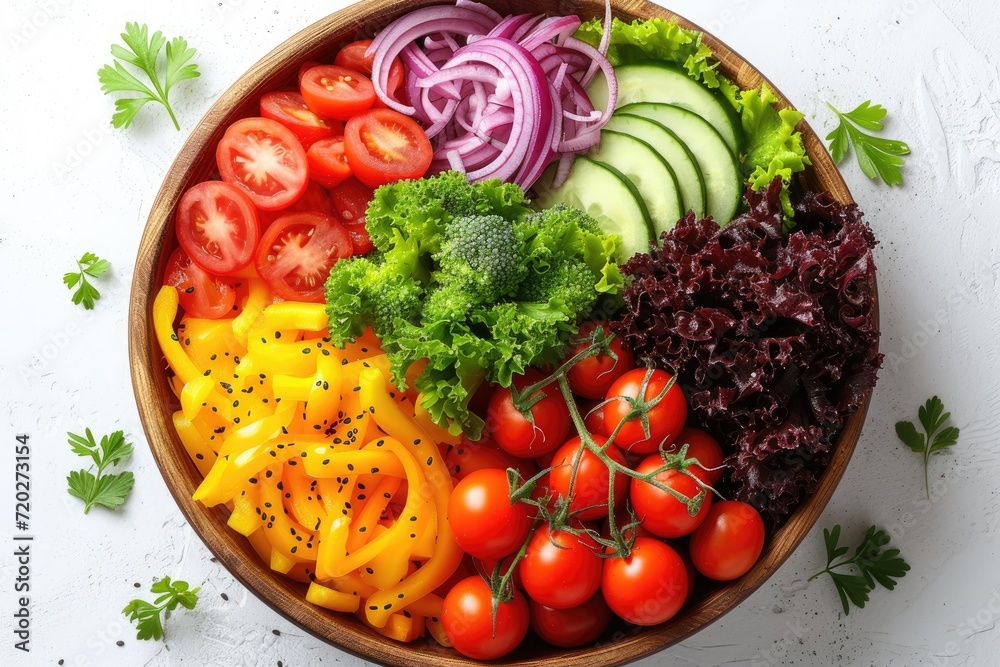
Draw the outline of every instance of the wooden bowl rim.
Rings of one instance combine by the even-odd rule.
[[[129,350],[132,381],[140,418],[156,463],[173,498],[199,537],[231,574],[269,607],[316,637],[354,655],[383,664],[410,666],[441,665],[453,666],[479,664],[450,650],[420,650],[418,645],[403,645],[382,637],[346,615],[329,612],[305,602],[299,586],[271,570],[255,556],[247,560],[245,539],[226,526],[227,512],[217,508],[208,509],[191,500],[193,468],[173,428],[164,402],[156,400],[156,374],[162,375],[162,357],[151,329],[151,311],[159,271],[162,267],[161,251],[172,226],[172,211],[188,184],[201,155],[244,101],[274,82],[291,58],[296,65],[335,41],[340,36],[417,6],[441,4],[435,0],[375,0],[348,6],[310,25],[277,46],[246,72],[220,97],[194,129],[169,170],[153,204],[139,245],[129,307]],[[496,664],[533,666],[543,659],[552,666],[617,665],[644,657],[673,645],[720,618],[760,587],[799,545],[825,507],[844,472],[857,443],[871,400],[871,393],[846,423],[816,490],[796,510],[784,526],[769,537],[761,558],[748,573],[736,581],[721,585],[666,623],[592,646],[551,652],[542,658],[510,656]],[[645,0],[624,0],[611,2],[616,15],[674,18],[683,26],[703,32],[703,39],[721,63],[720,69],[745,87],[766,82],[778,96],[780,107],[791,106],[787,98],[762,74],[717,38],[675,13]],[[837,199],[847,204],[854,200],[821,141],[804,120],[801,128],[816,180]],[[578,13],[604,5],[593,0],[573,5]],[[512,3],[486,0],[492,6]]]

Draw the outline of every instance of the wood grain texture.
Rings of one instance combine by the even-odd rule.
[[[170,418],[178,403],[168,386],[164,362],[152,332],[151,309],[168,254],[174,246],[173,212],[186,187],[209,177],[214,168],[215,146],[229,123],[241,117],[256,115],[260,94],[293,82],[300,63],[333,53],[343,44],[357,38],[369,37],[406,10],[437,3],[432,0],[375,0],[355,4],[310,26],[278,46],[231,86],[198,124],[171,167],[154,202],[137,254],[129,313],[129,347],[133,385],[140,417],[151,449],[171,494],[197,534],[231,573],[266,604],[316,636],[354,654],[378,663],[407,666],[451,666],[477,664],[429,640],[404,645],[385,639],[347,615],[332,613],[304,602],[305,586],[270,570],[257,556],[244,538],[226,527],[227,509],[208,509],[190,499],[201,478],[173,430]],[[847,466],[861,432],[870,401],[849,419],[817,489],[769,540],[759,561],[743,578],[705,592],[669,622],[653,628],[617,627],[616,637],[587,648],[560,650],[532,641],[496,664],[535,665],[543,661],[551,667],[623,664],[668,647],[724,615],[759,587],[789,556],[819,517]],[[800,125],[813,166],[804,176],[807,186],[825,190],[844,203],[853,199],[819,138],[804,121]],[[603,15],[603,4],[594,0],[549,2],[486,0],[501,14],[546,11],[552,14],[574,12],[585,18]],[[704,39],[721,62],[721,70],[744,88],[755,87],[767,78],[725,45],[707,33]],[[624,20],[654,17],[673,18],[674,14],[644,0],[612,2],[615,15]],[[699,29],[681,17],[675,17],[684,26]],[[775,89],[784,106],[790,102]]]

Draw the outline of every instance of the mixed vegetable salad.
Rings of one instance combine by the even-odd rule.
[[[354,42],[299,71],[298,85],[262,95],[259,116],[231,123],[215,152],[220,179],[197,183],[183,195],[176,212],[177,241],[153,307],[154,328],[180,405],[173,417],[178,436],[205,478],[193,497],[207,506],[228,505],[230,527],[246,536],[269,567],[308,584],[307,602],[350,614],[386,637],[409,642],[425,635],[474,659],[495,659],[518,647],[529,631],[561,648],[593,643],[615,622],[654,626],[675,616],[699,588],[745,575],[761,555],[767,536],[817,484],[840,428],[873,388],[881,361],[873,296],[875,239],[856,208],[801,189],[794,176],[809,165],[793,109],[776,109],[772,90],[741,90],[721,74],[700,34],[659,19],[625,23],[610,15],[583,23],[578,16],[501,16],[483,4],[462,0],[408,12],[369,41]]]

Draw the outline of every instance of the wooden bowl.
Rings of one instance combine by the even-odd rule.
[[[365,0],[322,19],[285,41],[256,64],[222,95],[193,131],[169,171],[154,203],[139,246],[132,287],[129,317],[129,344],[133,385],[141,420],[156,462],[180,509],[206,545],[236,578],[273,609],[306,630],[341,649],[375,662],[396,665],[441,667],[476,663],[430,641],[404,645],[383,638],[349,615],[330,612],[304,601],[306,586],[273,571],[259,559],[245,538],[227,527],[228,509],[208,509],[190,499],[201,478],[172,427],[171,414],[178,404],[167,383],[161,352],[152,333],[151,306],[163,275],[166,259],[175,244],[173,213],[181,195],[191,185],[209,177],[215,166],[215,147],[228,125],[238,118],[257,115],[259,97],[263,93],[294,82],[300,64],[332,52],[347,41],[371,36],[405,11],[439,2],[432,0]],[[784,525],[769,538],[759,561],[744,577],[705,592],[669,622],[652,628],[625,628],[596,645],[567,651],[529,642],[499,663],[514,665],[534,665],[544,661],[550,666],[619,665],[667,648],[721,617],[765,582],[799,544],[823,510],[843,474],[860,435],[868,408],[867,400],[846,424],[819,485]],[[803,175],[807,186],[828,191],[841,202],[852,202],[850,193],[816,133],[803,121],[800,126],[813,167]],[[485,0],[502,14],[548,11],[553,14],[574,12],[585,18],[604,15],[604,4],[596,0],[541,2],[534,0]],[[721,70],[743,88],[756,88],[766,78],[723,43],[706,33],[704,39],[721,63]],[[612,1],[614,14],[624,20],[655,17],[676,18],[683,26],[698,29],[693,24],[646,0]],[[789,101],[775,89],[784,106]]]

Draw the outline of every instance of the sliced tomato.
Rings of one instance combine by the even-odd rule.
[[[311,178],[327,188],[334,188],[349,177],[352,173],[344,152],[344,136],[336,136],[319,140],[309,147],[307,154]]]
[[[375,249],[365,225],[367,208],[373,197],[373,190],[360,183],[354,178],[349,178],[331,190],[330,195],[334,212],[351,237],[354,248],[354,254],[359,255],[366,254]]]
[[[370,79],[359,71],[334,65],[320,65],[306,71],[300,81],[301,92],[307,106],[321,117],[345,121],[371,107],[377,97]]]
[[[352,118],[345,124],[345,149],[349,164],[356,178],[371,188],[404,179],[421,178],[429,168],[433,155],[431,145],[425,133],[414,120],[391,109],[374,109]]]
[[[333,64],[359,71],[370,77],[372,76],[374,55],[369,56],[365,55],[373,40],[357,40],[340,49]],[[405,72],[401,62],[398,58],[394,58],[390,66],[386,89],[386,93],[391,97],[396,97],[396,92],[404,82]],[[380,99],[374,103],[378,106],[383,106]]]
[[[314,212],[290,213],[277,219],[265,232],[257,250],[256,265],[260,276],[275,294],[283,299],[322,303],[324,299],[324,284],[335,261],[352,255],[351,239],[342,225],[332,216]]]
[[[297,75],[297,82],[301,84],[302,79],[306,72],[314,67],[321,66],[322,63],[315,61],[310,60],[303,63],[299,68]]]
[[[364,224],[356,224],[352,225],[343,225],[351,238],[354,255],[364,255],[374,250],[374,245]]]
[[[182,197],[178,206],[176,218],[176,228],[178,239],[188,256],[206,271],[221,275],[234,273],[250,265],[259,235],[259,229],[256,211],[252,203],[238,188],[221,181],[204,181],[188,189]]]
[[[291,212],[307,212],[312,211],[332,215],[334,210],[332,206],[329,192],[319,184],[311,179],[302,196],[287,208],[277,211],[268,211],[258,210],[258,218],[262,232],[276,219]]]
[[[320,140],[331,136],[340,126],[339,122],[328,123],[318,116],[307,107],[300,93],[296,91],[279,91],[266,94],[261,98],[260,109],[262,117],[277,121],[293,132],[305,148]]]
[[[216,154],[219,171],[223,180],[242,189],[257,207],[264,210],[276,210],[287,207],[298,199],[304,191],[308,182],[308,168],[305,152],[300,142],[290,130],[276,121],[264,118],[247,118],[235,122],[229,127],[219,144]]]
[[[168,260],[163,284],[177,287],[179,303],[189,317],[208,319],[217,319],[232,315],[235,307],[236,291],[232,285],[224,280],[207,272],[197,264],[193,262],[183,248],[177,247]]]

